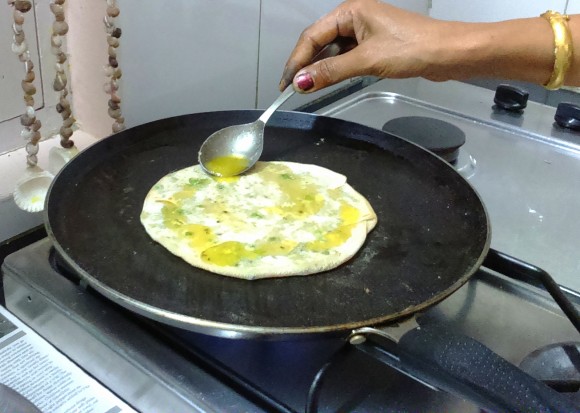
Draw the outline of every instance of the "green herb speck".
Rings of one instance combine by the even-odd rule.
[[[189,181],[188,180],[190,186],[198,187],[209,183],[209,179],[205,178],[190,178]]]

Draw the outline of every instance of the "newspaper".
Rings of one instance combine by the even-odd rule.
[[[35,332],[10,313],[6,308],[0,306],[0,383],[17,392],[44,413],[101,413],[136,412],[129,406],[85,372]]]

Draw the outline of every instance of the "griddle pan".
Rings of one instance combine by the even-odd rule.
[[[58,174],[50,189],[45,209],[46,227],[55,247],[65,260],[93,287],[112,300],[145,316],[185,329],[216,335],[267,335],[339,331],[391,321],[432,305],[458,289],[479,268],[489,248],[490,230],[486,210],[473,188],[449,165],[426,150],[395,136],[351,122],[299,112],[278,112],[270,121],[265,133],[265,145],[262,160],[281,160],[320,165],[345,175],[352,186],[369,200],[378,216],[378,223],[357,255],[340,267],[317,275],[248,281],[218,275],[191,266],[152,240],[141,225],[139,217],[146,194],[159,179],[170,172],[195,164],[200,144],[214,131],[233,124],[251,122],[262,112],[250,110],[201,113],[164,119],[129,129],[102,140],[81,153]]]
[[[460,288],[481,265],[489,250],[490,231],[487,213],[477,193],[452,167],[433,154],[398,137],[356,123],[296,112],[278,112],[271,118],[265,132],[264,160],[281,160],[316,164],[346,175],[349,183],[369,200],[378,215],[378,223],[356,256],[336,269],[315,275],[247,281],[210,273],[191,266],[152,240],[146,233],[139,218],[145,195],[163,175],[196,163],[198,149],[205,138],[217,130],[230,125],[251,122],[260,115],[261,111],[229,111],[186,115],[157,121],[120,132],[93,145],[67,164],[53,182],[44,208],[47,231],[61,257],[92,287],[115,302],[146,317],[187,330],[231,338],[250,337],[296,338],[319,333],[345,334],[392,322],[428,307]],[[532,378],[472,339],[445,331],[442,325],[416,327],[402,336],[398,343],[400,368],[439,387],[466,397],[494,411],[580,411],[574,403]]]

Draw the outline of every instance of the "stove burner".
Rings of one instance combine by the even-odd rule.
[[[464,144],[466,140],[464,132],[456,126],[447,122],[434,118],[418,116],[407,116],[393,119],[385,123],[382,128],[383,131],[399,136],[420,146],[436,154],[453,165],[456,164],[459,153],[459,148]]]
[[[576,401],[580,402],[580,343],[571,343],[558,343],[549,345],[536,350],[525,357],[520,364],[520,368],[524,371],[537,379],[542,381],[555,390],[559,392],[568,394]]]

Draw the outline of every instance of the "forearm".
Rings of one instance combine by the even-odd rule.
[[[548,21],[541,17],[511,20],[495,23],[468,23],[450,22],[440,23],[448,26],[438,32],[443,34],[437,39],[440,43],[438,54],[433,56],[434,65],[428,68],[425,77],[437,80],[453,79],[460,80],[472,77],[489,77],[527,81],[543,85],[550,79],[554,66],[554,34]],[[580,16],[572,16],[568,24],[576,47],[572,64],[567,74],[565,84],[570,85],[580,85]]]

